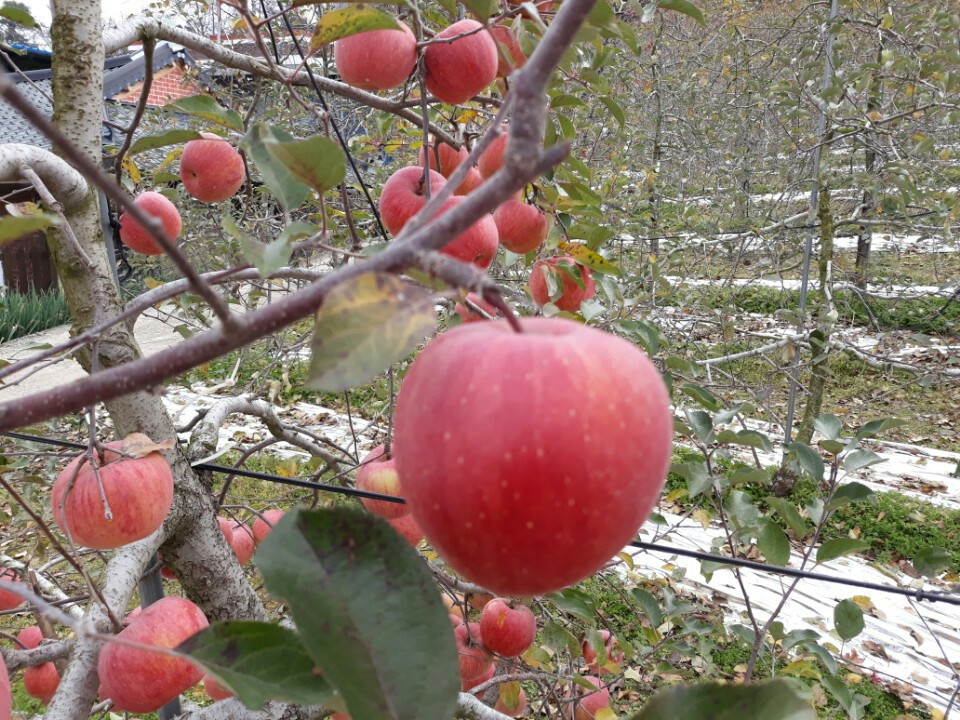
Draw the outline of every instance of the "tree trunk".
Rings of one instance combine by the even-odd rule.
[[[877,140],[877,134],[869,131],[865,137],[865,187],[862,194],[861,215],[862,219],[869,219],[875,208],[875,197],[869,185],[873,182],[876,169],[877,154],[874,144]],[[857,287],[865,289],[868,281],[870,256],[873,230],[870,225],[859,225],[854,280]],[[876,60],[877,67],[872,72],[866,109],[868,119],[872,118],[874,113],[878,113],[881,106],[882,81],[880,75],[883,63],[884,40],[881,33]]]
[[[187,597],[197,603],[211,620],[266,617],[261,602],[246,579],[215,520],[216,511],[209,482],[202,482],[180,450],[166,452],[175,476],[175,503],[150,552],[129,553],[123,588],[109,595],[114,612],[123,613],[145,564],[152,559],[157,541],[162,540],[165,559],[180,579]],[[103,50],[99,0],[53,0],[53,60],[54,122],[71,142],[99,165],[101,157]],[[82,201],[63,208],[76,242],[62,231],[50,230],[48,238],[73,318],[72,333],[77,334],[121,312],[122,306],[106,251],[97,193],[90,187]],[[99,644],[82,639],[76,643],[61,691],[50,706],[50,718],[85,718],[96,697],[97,683],[94,671]],[[176,431],[159,395],[142,390],[106,403],[115,434],[120,436],[139,431],[156,440],[176,438]],[[94,372],[142,357],[130,325],[118,325],[105,332],[97,342],[78,353],[78,360],[87,372]],[[88,613],[101,631],[112,631],[105,613],[92,605]]]

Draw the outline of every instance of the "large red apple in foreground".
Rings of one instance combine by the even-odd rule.
[[[488,32],[484,31],[482,24],[472,19],[465,19],[451,25],[436,35],[436,40],[458,38],[450,42],[440,42],[427,45],[423,54],[426,71],[425,84],[428,91],[443,102],[453,105],[465,102],[479,93],[496,79],[498,64],[498,53],[496,43]]]
[[[334,43],[334,57],[337,70],[343,81],[355,87],[367,90],[388,90],[402,85],[413,70],[417,62],[416,37],[404,22],[397,21],[400,29],[386,29],[367,31],[342,38]]]
[[[199,682],[204,673],[188,660],[108,642],[102,649],[98,663],[98,672],[101,683],[101,697],[114,700],[114,710],[141,713],[153,712]],[[199,608],[188,600],[177,597],[164,597],[143,610],[117,637],[137,643],[165,648],[175,648],[188,638],[208,626],[207,619]]]
[[[397,398],[394,445],[402,485],[414,517],[441,557],[469,580],[503,596],[531,596],[559,590],[596,572],[632,539],[658,499],[671,456],[672,416],[668,394],[656,368],[640,350],[621,338],[567,320],[534,318],[521,320],[523,333],[515,333],[506,322],[474,323],[458,326],[433,340],[411,365]]]
[[[169,512],[173,498],[173,477],[169,464],[159,452],[152,452],[142,457],[122,457],[123,440],[107,443],[98,471],[112,515],[112,520],[106,519],[99,480],[85,455],[76,456],[60,474],[54,484],[51,497],[54,519],[63,532],[70,535],[76,544],[95,549],[114,549],[146,537],[158,529]]]
[[[134,202],[140,209],[161,221],[163,234],[172,243],[176,243],[182,228],[182,222],[181,217],[175,205],[165,196],[157,192],[148,191],[139,195]],[[143,225],[138,222],[125,211],[119,218],[120,226],[119,235],[124,244],[138,253],[149,255],[160,255],[165,251],[153,238]]]
[[[245,177],[245,169],[242,157],[227,140],[212,133],[202,133],[203,138],[189,141],[184,148],[180,162],[180,176],[186,192],[199,201],[206,203],[212,203],[224,200],[235,194],[243,184]]]

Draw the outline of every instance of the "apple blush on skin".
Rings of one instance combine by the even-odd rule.
[[[502,596],[527,597],[559,590],[597,572],[632,540],[659,498],[671,457],[673,418],[668,394],[657,369],[640,349],[621,338],[565,319],[521,318],[522,333],[501,322],[467,323],[447,331],[430,342],[411,365],[397,397],[393,439],[401,482],[413,516],[439,555],[465,578]]]

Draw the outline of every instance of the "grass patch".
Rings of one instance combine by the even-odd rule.
[[[39,293],[32,290],[26,294],[20,294],[7,291],[0,294],[0,342],[5,342],[67,323],[70,319],[69,309],[64,294],[59,290]]]

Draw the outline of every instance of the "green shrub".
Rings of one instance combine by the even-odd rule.
[[[0,293],[0,342],[5,342],[63,324],[71,320],[66,300],[62,292],[58,290],[38,293],[32,290],[27,295],[8,292]]]

